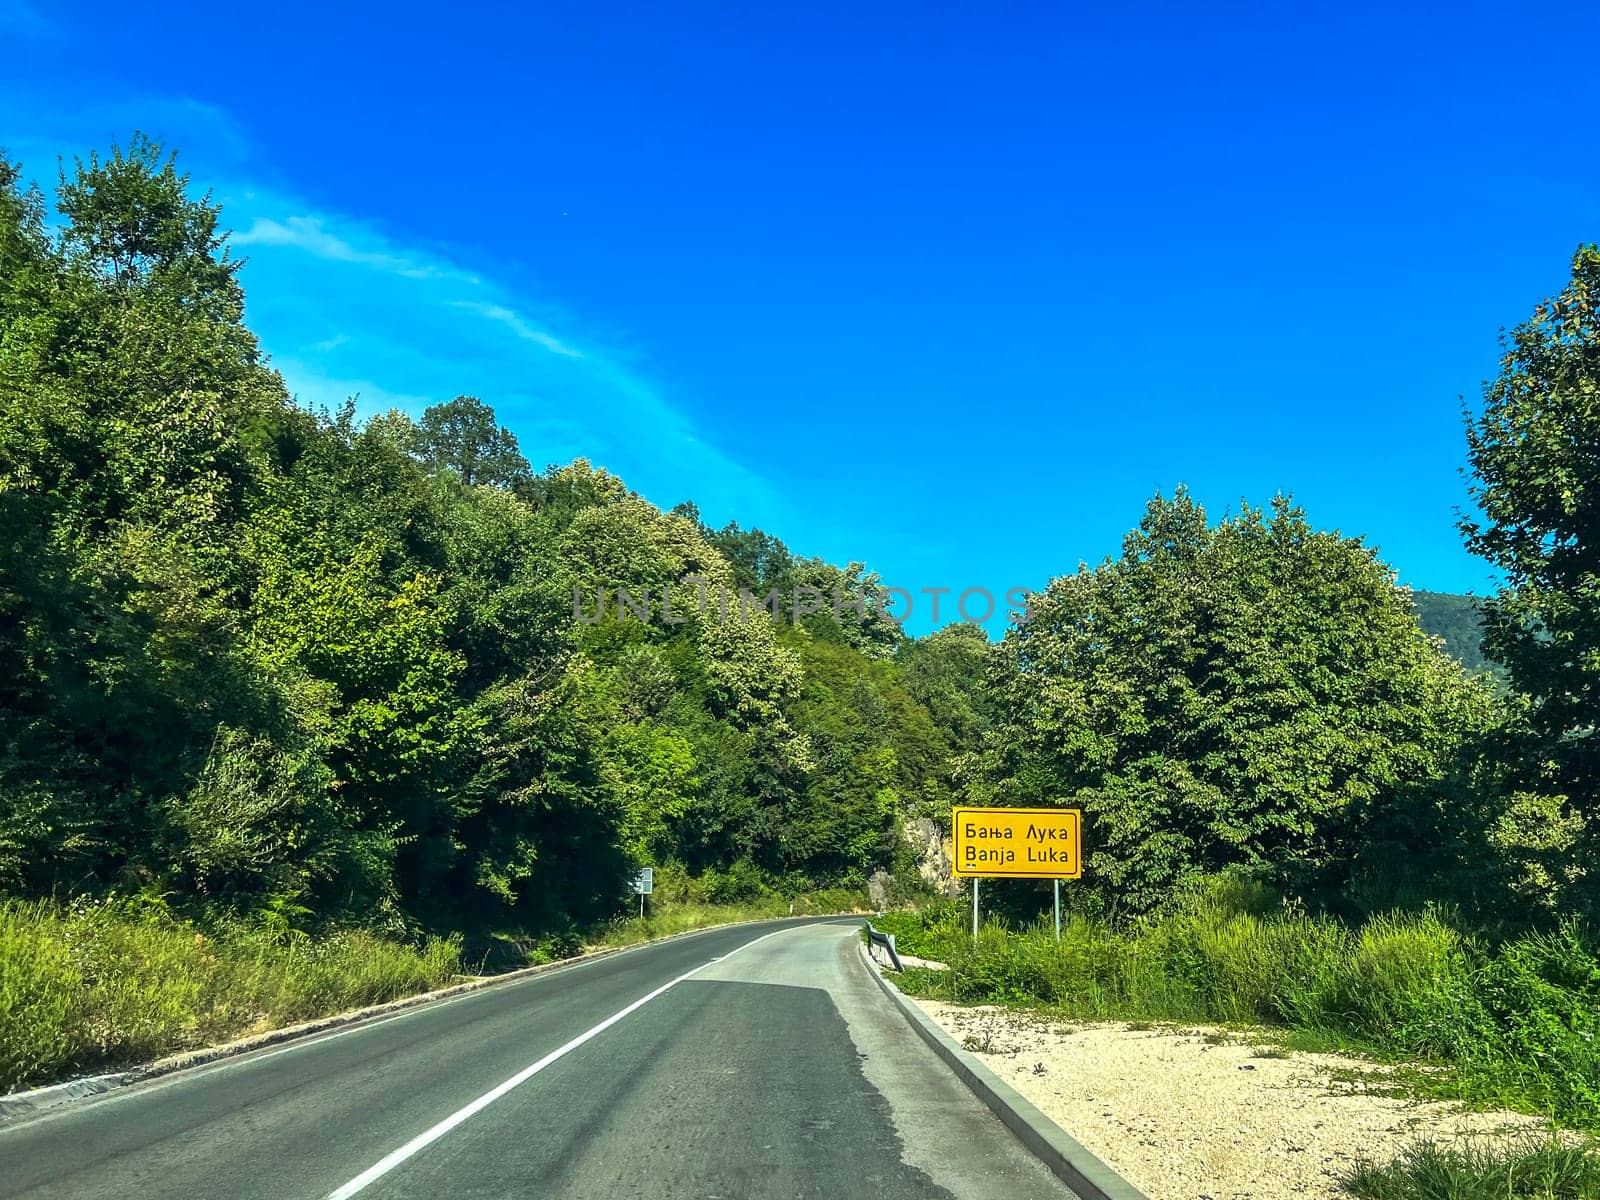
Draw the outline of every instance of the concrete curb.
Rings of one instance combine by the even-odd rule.
[[[22,1092],[0,1095],[0,1125],[67,1102],[104,1092],[131,1082],[132,1071],[85,1077],[59,1084],[47,1086]]]
[[[1082,1200],[1149,1200],[1145,1196],[1064,1131],[1015,1090],[957,1044],[953,1038],[883,976],[858,941],[858,950],[864,967],[916,1031],[1018,1139]]]
[[[0,1094],[0,1125],[26,1118],[68,1102],[99,1094],[113,1089],[277,1045],[459,997],[469,993],[551,973],[620,954],[739,925],[752,925],[777,920],[799,920],[858,915],[850,912],[799,918],[763,918],[753,921],[729,922],[650,939],[633,945],[589,951],[571,957],[445,987],[264,1032],[219,1045],[178,1053],[122,1071],[80,1078],[20,1092]]]

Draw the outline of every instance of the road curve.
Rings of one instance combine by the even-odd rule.
[[[694,1197],[700,1200],[1063,1197],[1069,1194],[927,1049],[866,976],[854,948],[860,922],[772,922],[713,931],[574,966],[126,1088],[0,1128],[0,1197],[200,1197],[394,1200],[439,1197]]]

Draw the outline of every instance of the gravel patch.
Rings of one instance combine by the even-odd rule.
[[[1341,1056],[1266,1049],[1246,1034],[1201,1028],[1141,1028],[1120,1024],[1082,1024],[989,1006],[963,1007],[918,999],[923,1010],[1045,1114],[1153,1200],[1286,1200],[1348,1197],[1337,1181],[1359,1158],[1385,1163],[1420,1136],[1443,1142],[1548,1126],[1534,1117],[1506,1112],[1467,1112],[1456,1104],[1385,1096],[1381,1066]]]

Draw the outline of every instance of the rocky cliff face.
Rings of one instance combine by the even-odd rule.
[[[954,896],[959,891],[952,873],[952,862],[947,831],[930,819],[920,817],[908,820],[903,826],[902,834],[914,851],[919,872],[925,881],[941,895]]]
[[[893,877],[888,871],[878,870],[871,875],[866,883],[870,906],[876,911],[883,912],[888,906],[889,891],[893,881]]]

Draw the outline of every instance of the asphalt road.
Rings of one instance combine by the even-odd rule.
[[[0,1197],[412,1198],[457,1197],[692,1197],[704,1200],[972,1197],[1013,1200],[1071,1196],[931,1053],[866,975],[854,949],[860,922],[775,922],[708,932],[461,996],[342,1030],[113,1091],[0,1128]]]

